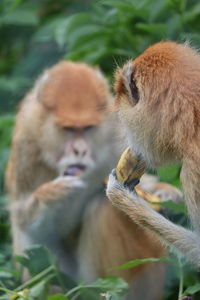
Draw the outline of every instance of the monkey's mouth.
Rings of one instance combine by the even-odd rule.
[[[86,165],[80,164],[73,164],[69,166],[68,166],[66,170],[65,170],[63,175],[66,176],[79,176],[80,174],[86,170]]]

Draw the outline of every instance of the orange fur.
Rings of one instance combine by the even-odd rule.
[[[200,113],[200,56],[195,50],[188,46],[172,42],[160,42],[150,47],[134,60],[129,62],[117,71],[115,87],[116,93],[116,107],[127,136],[128,143],[141,158],[152,168],[176,161],[182,163],[181,178],[185,194],[185,198],[188,209],[189,215],[196,232],[191,232],[175,225],[156,213],[139,198],[127,192],[111,175],[107,193],[114,204],[130,216],[134,222],[150,229],[161,237],[166,243],[170,243],[182,252],[199,267],[200,263],[200,241],[199,237],[200,225],[200,191],[199,187],[200,181],[200,171],[199,167],[200,155],[200,129],[199,125]]]
[[[39,98],[55,115],[59,126],[74,127],[82,127],[90,125],[97,125],[101,122],[103,117],[105,117],[105,113],[108,105],[107,99],[108,93],[108,89],[100,72],[95,75],[94,71],[90,67],[83,63],[75,64],[71,62],[62,62],[58,64],[48,72],[50,79],[46,82],[44,84],[39,93]],[[98,76],[102,77],[98,81]]]
[[[138,113],[140,114],[138,118],[142,116],[143,122],[135,124],[141,126],[141,135],[144,134],[144,126],[146,130],[145,134],[154,135],[152,149],[155,151],[157,156],[166,162],[166,159],[174,160],[183,159],[183,156],[194,156],[193,150],[191,150],[191,143],[194,146],[197,142],[199,133],[198,128],[200,115],[199,96],[199,78],[200,66],[199,55],[192,49],[184,45],[177,44],[173,42],[161,42],[150,47],[140,56],[130,63],[134,71],[134,80],[140,93],[141,100],[138,104]],[[126,95],[119,86],[123,83],[122,69],[117,76],[115,85],[118,108],[122,114],[124,108],[130,111],[124,119],[132,120],[129,99],[128,101]],[[142,107],[140,102],[145,103]],[[125,100],[127,104],[127,108],[125,106]]]
[[[12,199],[11,208],[11,217],[14,254],[21,254],[26,247],[36,243],[42,244],[50,248],[58,258],[61,268],[76,279],[92,280],[111,272],[109,268],[133,259],[152,256],[157,257],[164,254],[165,248],[155,239],[155,235],[129,222],[123,214],[119,212],[106,201],[102,183],[104,178],[115,164],[118,157],[118,148],[115,144],[113,135],[114,120],[108,115],[111,97],[106,81],[98,71],[82,63],[60,62],[43,74],[23,101],[17,116],[13,137],[11,153],[7,167],[6,180],[9,193]],[[144,271],[148,285],[149,299],[155,299],[162,294],[164,273],[163,267],[158,271],[160,283],[159,288],[151,290],[150,278],[157,278],[155,266],[151,265],[144,265],[139,268],[117,272],[129,282],[138,279],[142,280]],[[84,164],[87,170],[75,176],[64,175],[64,171],[77,164]],[[92,125],[96,126],[91,129],[87,127]],[[79,248],[80,255],[76,255]],[[97,209],[92,209],[95,204]],[[142,291],[140,287],[138,294]]]
[[[85,239],[81,242],[86,244],[89,250],[84,253],[87,262],[89,258],[95,261],[96,272],[100,276],[115,274],[124,278],[129,282],[133,281],[141,271],[149,267],[150,266],[144,264],[132,269],[114,271],[112,268],[116,267],[126,262],[133,260],[133,257],[139,259],[153,257],[158,257],[165,254],[165,251],[161,244],[155,239],[155,235],[149,231],[143,229],[136,224],[131,222],[126,216],[115,208],[109,203],[106,202],[102,204],[96,204],[93,209],[93,213],[86,215],[84,238]],[[89,224],[96,224],[91,227],[91,231],[88,232]],[[92,248],[96,245],[96,249]],[[97,235],[99,239],[96,239]]]

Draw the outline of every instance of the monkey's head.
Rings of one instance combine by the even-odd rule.
[[[38,140],[42,150],[42,157],[48,165],[57,170],[60,175],[65,175],[78,176],[95,165],[100,159],[104,155],[101,140],[101,136],[106,134],[105,121],[109,108],[109,103],[111,96],[109,92],[107,83],[100,71],[83,63],[75,63],[67,61],[61,62],[45,72],[38,81],[34,90],[40,107],[40,130]]]
[[[136,152],[141,155],[148,164],[153,167],[177,160],[182,160],[184,155],[192,155],[191,145],[193,144],[199,134],[200,106],[200,56],[193,49],[186,45],[178,44],[174,42],[160,42],[150,47],[142,54],[134,60],[124,65],[122,69],[117,70],[115,86],[116,96],[116,107],[127,136],[128,142]]]

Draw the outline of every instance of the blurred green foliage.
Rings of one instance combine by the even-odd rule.
[[[46,0],[41,1],[37,0],[1,0],[0,5],[0,87],[1,111],[8,111],[16,107],[16,103],[32,85],[34,80],[43,69],[63,58],[77,60],[83,60],[91,64],[98,64],[108,76],[112,75],[116,66],[126,60],[134,57],[140,53],[149,45],[159,40],[168,39],[191,42],[194,46],[199,46],[200,40],[199,32],[200,28],[199,18],[200,14],[200,3],[195,0],[98,0],[95,1],[87,0],[82,1]]]
[[[169,39],[183,42],[187,41],[196,47],[200,46],[200,2],[195,0],[90,0],[0,0],[0,7],[0,291],[0,299],[47,299],[51,300],[74,299],[79,296],[83,299],[98,299],[101,293],[108,296],[100,299],[122,299],[126,289],[126,284],[118,278],[112,278],[100,279],[91,286],[87,286],[83,283],[74,283],[65,275],[58,270],[55,259],[49,254],[44,254],[45,250],[37,247],[26,251],[26,256],[17,258],[18,263],[30,271],[32,278],[27,284],[21,285],[21,271],[14,268],[11,256],[11,243],[9,231],[8,212],[6,205],[8,201],[4,189],[4,171],[8,156],[15,112],[19,101],[33,84],[34,80],[43,69],[52,65],[61,59],[71,59],[75,61],[84,61],[93,65],[99,65],[112,82],[112,76],[116,67],[128,59],[133,58],[143,51],[146,47],[155,42]],[[194,299],[199,299],[199,277],[185,262],[182,258],[172,263],[172,268],[166,288],[166,299],[176,299],[183,279],[183,294],[194,294]],[[158,174],[162,180],[180,187],[179,175],[181,166],[174,165],[166,168],[159,168]],[[183,207],[174,206],[170,201],[166,205],[169,210],[173,211],[174,219],[180,223],[185,220]],[[63,289],[63,294],[47,297],[48,287],[52,281]],[[138,262],[129,262],[126,267],[134,267]],[[44,256],[47,260],[44,264],[38,264]]]

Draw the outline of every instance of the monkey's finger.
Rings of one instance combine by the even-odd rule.
[[[131,192],[135,187],[135,186],[139,184],[140,180],[137,178],[129,182],[125,182],[124,184],[125,188],[128,188]]]
[[[83,188],[87,186],[86,181],[85,183],[82,179],[72,176],[67,177],[65,179],[66,183],[69,183],[72,187],[79,188]]]
[[[71,188],[82,188],[86,187],[86,183],[81,179],[79,177],[71,176],[61,176],[57,178],[54,181],[59,184],[63,185],[64,187]]]
[[[108,178],[107,184],[106,191],[108,191],[114,188],[123,188],[122,182],[121,184],[117,179],[115,175],[113,175],[113,172],[111,172]]]
[[[130,148],[127,148],[122,154],[116,168],[116,178],[122,183],[126,186],[130,186],[134,184],[136,179],[138,180],[144,173],[145,169],[145,164],[143,160],[138,156],[136,156]]]

